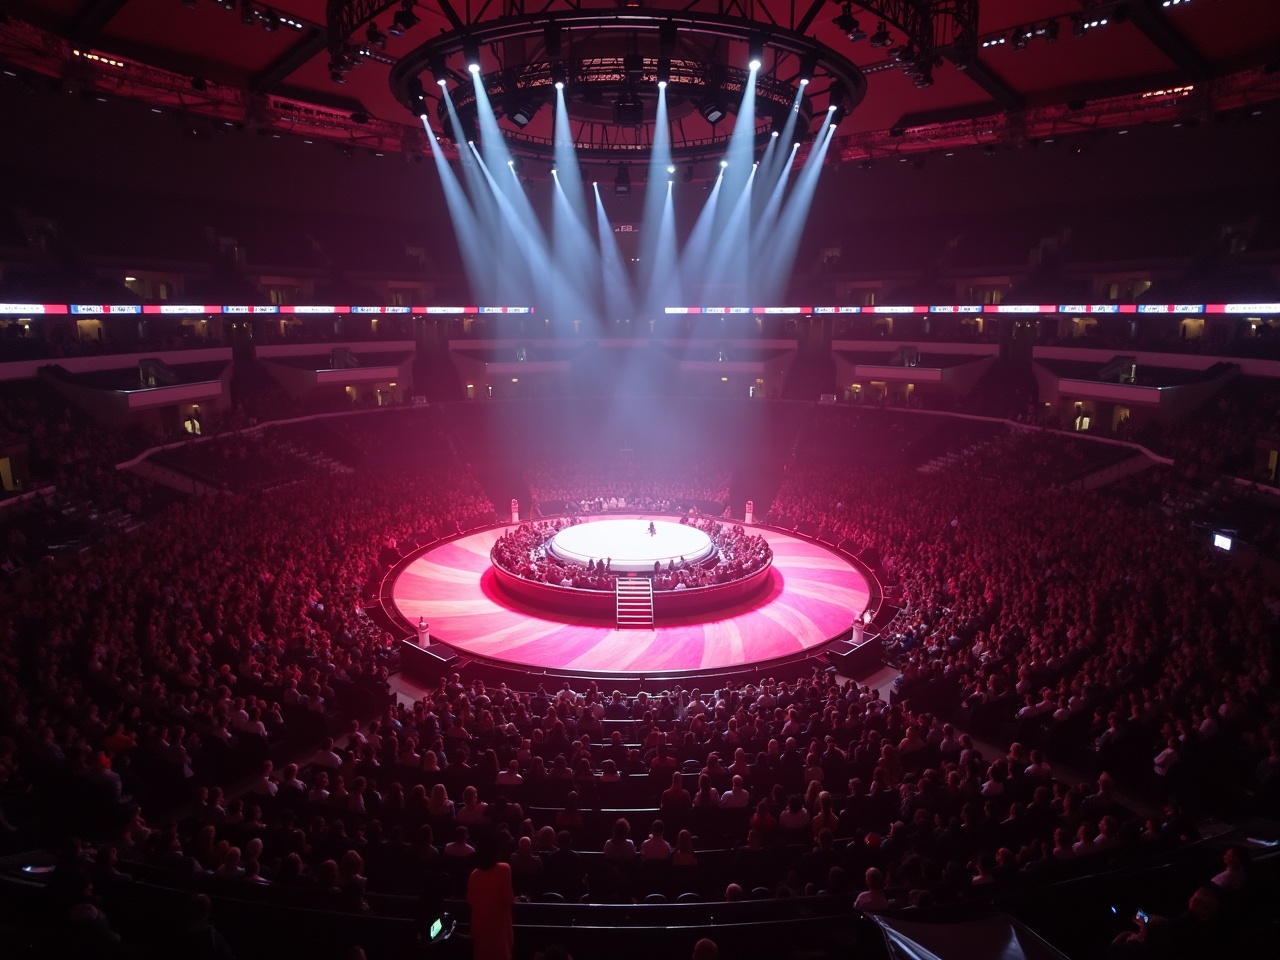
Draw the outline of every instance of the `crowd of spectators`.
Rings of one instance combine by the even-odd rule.
[[[1238,577],[1186,528],[1102,494],[1065,493],[1019,477],[1013,449],[1007,480],[979,482],[962,469],[936,474],[841,471],[795,472],[787,477],[770,517],[785,526],[806,517],[875,560],[902,606],[891,627],[889,651],[901,664],[900,694],[912,702],[952,710],[969,724],[1039,745],[1087,769],[1107,770],[1160,798],[1172,793],[1206,802],[1237,804],[1248,796],[1273,802],[1280,785],[1280,709],[1276,703],[1272,640],[1280,613],[1280,595],[1260,579]]]
[[[345,706],[373,708],[385,692],[386,671],[396,663],[388,637],[364,612],[361,600],[365,584],[383,565],[388,544],[424,534],[457,532],[455,518],[483,513],[484,498],[469,476],[403,476],[369,478],[335,477],[312,482],[287,496],[195,499],[170,509],[139,530],[107,540],[96,549],[49,563],[35,575],[16,580],[0,597],[0,733],[6,745],[5,810],[11,824],[36,823],[70,796],[49,786],[74,784],[106,796],[108,817],[129,809],[124,798],[160,806],[192,796],[197,783],[217,783],[270,752],[272,743],[295,727],[312,735]]]
[[[1232,384],[1184,420],[1169,424],[1151,423],[1135,428],[1126,425],[1117,435],[1144,444],[1155,452],[1174,459],[1179,472],[1188,479],[1199,482],[1210,481],[1224,473],[1275,484],[1275,478],[1267,473],[1265,454],[1258,456],[1257,443],[1261,437],[1271,440],[1273,449],[1280,432],[1280,390],[1271,383],[1250,379]]]
[[[334,461],[294,444],[279,430],[269,429],[250,432],[232,432],[162,451],[152,456],[154,462],[190,477],[216,490],[247,492],[295,483],[318,474],[338,472],[343,468]]]
[[[1044,484],[1041,436],[937,473],[851,467],[789,469],[768,518],[784,528],[804,523],[856,548],[879,571],[898,610],[887,639],[903,673],[894,698],[823,673],[797,683],[765,681],[704,691],[673,685],[631,698],[587,685],[520,691],[453,676],[411,704],[389,699],[386,676],[396,663],[388,636],[362,612],[361,590],[405,541],[451,533],[494,510],[466,471],[363,474],[305,481],[284,494],[193,500],[165,512],[142,529],[56,563],[0,594],[0,802],[5,833],[47,838],[50,825],[110,837],[94,861],[72,855],[68,911],[93,901],[80,875],[114,859],[256,886],[297,887],[308,901],[363,914],[375,893],[461,894],[478,852],[494,844],[521,896],[623,902],[696,890],[700,898],[848,894],[865,911],[980,898],[1194,838],[1191,811],[1274,812],[1280,792],[1280,708],[1272,662],[1280,598],[1263,580],[1237,577],[1178,525],[1100,493],[1065,493]],[[696,520],[744,570],[764,556],[759,539],[741,527]],[[502,549],[515,561],[560,527],[547,523],[521,525]],[[1164,813],[1143,817],[1117,798],[1117,783],[1149,798]],[[664,488],[674,498],[717,487],[698,470]],[[1066,759],[1089,774],[1082,783],[1056,780],[1047,759]],[[1230,900],[1248,870],[1237,870],[1200,899]],[[280,763],[311,737],[324,743],[311,764]],[[994,755],[977,747],[957,726],[1013,745]],[[660,493],[655,469],[638,489]],[[167,813],[190,803],[195,813],[176,821]],[[252,773],[242,796],[228,785]]]
[[[376,911],[384,895],[474,898],[474,869],[505,863],[512,897],[549,902],[611,903],[840,897],[867,914],[977,902],[1121,864],[1155,860],[1199,837],[1195,822],[1172,801],[1159,814],[1140,816],[1120,799],[1109,773],[1079,784],[1057,780],[1041,751],[1015,743],[1005,752],[987,754],[940,716],[885,702],[879,691],[819,673],[795,683],[767,681],[705,692],[678,686],[630,698],[589,684],[520,692],[451,676],[416,701],[392,705],[374,722],[325,741],[310,766],[263,767],[242,798],[229,799],[217,790],[202,791],[191,816],[177,824],[151,827],[134,819],[97,853],[126,873],[211,878],[243,888],[274,888],[285,901],[359,914]],[[1257,900],[1244,848],[1233,847],[1220,873],[1203,879],[1204,921]],[[1167,957],[1142,945],[1167,935],[1159,918],[1116,940],[1116,951]]]
[[[507,531],[495,542],[490,557],[496,565],[522,578],[538,582],[590,590],[613,591],[616,578],[605,558],[600,558],[599,565],[594,558],[587,565],[558,558],[547,550],[547,545],[556,534],[577,522],[575,518],[562,517],[552,520],[522,523],[516,529]]]
[[[551,520],[524,523],[505,533],[495,543],[491,552],[493,562],[509,572],[528,580],[579,589],[612,591],[617,578],[608,557],[592,558],[585,564],[564,560],[549,549],[550,542],[559,532],[580,522],[577,517],[563,517]],[[681,523],[687,523],[707,533],[716,549],[711,558],[699,562],[669,561],[665,567],[656,561],[651,576],[654,591],[679,590],[729,583],[755,574],[772,561],[772,550],[762,536],[749,534],[743,526],[700,517],[681,518]]]
[[[574,512],[587,514],[619,509],[662,512],[683,512],[688,505],[696,503],[724,504],[729,498],[730,471],[727,465],[713,460],[669,462],[626,458],[608,462],[577,460],[546,460],[526,468],[525,479],[536,503],[558,502],[571,505]]]

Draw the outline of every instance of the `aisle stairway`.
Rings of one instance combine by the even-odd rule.
[[[626,578],[620,577],[615,581],[616,619],[618,628],[652,629],[654,624],[652,582],[645,578]]]

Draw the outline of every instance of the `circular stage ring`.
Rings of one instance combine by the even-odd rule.
[[[548,677],[584,677],[629,683],[756,676],[765,671],[798,675],[811,669],[832,643],[848,637],[853,620],[866,608],[876,613],[884,596],[878,580],[868,566],[832,546],[794,532],[754,524],[746,528],[765,537],[775,555],[765,585],[738,608],[689,615],[654,630],[622,630],[568,616],[554,617],[536,605],[514,602],[502,591],[488,557],[494,541],[513,524],[496,524],[433,543],[403,558],[382,580],[381,607],[403,636],[414,637],[419,617],[427,618],[434,643],[428,651],[412,651],[433,659],[462,657],[484,665],[490,676],[524,684]]]
[[[656,518],[640,521],[605,518],[571,525],[553,533],[543,544],[549,555],[562,562],[586,566],[589,561],[611,560],[611,572],[616,574],[635,573],[652,573],[656,561],[664,570],[668,562],[703,563],[718,552],[710,535],[694,526]],[[656,531],[650,536],[648,529]]]

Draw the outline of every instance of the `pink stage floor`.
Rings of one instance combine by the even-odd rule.
[[[455,540],[424,553],[399,573],[391,592],[397,610],[412,623],[426,616],[432,636],[463,653],[535,668],[628,673],[680,672],[729,668],[795,655],[819,645],[846,630],[869,603],[868,583],[860,572],[835,553],[819,545],[775,531],[760,529],[775,553],[770,581],[757,596],[714,612],[662,622],[654,630],[618,630],[610,624],[547,612],[515,601],[501,591],[490,568],[489,550],[505,528],[496,528]]]

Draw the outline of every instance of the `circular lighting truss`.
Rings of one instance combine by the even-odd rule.
[[[865,76],[849,58],[799,30],[780,27],[758,12],[752,17],[683,9],[606,8],[568,9],[565,0],[552,0],[564,9],[517,16],[476,16],[471,23],[459,23],[401,57],[390,70],[390,86],[397,100],[415,115],[430,113],[431,99],[445,138],[451,140],[444,86],[470,140],[478,131],[475,74],[481,81],[510,152],[551,162],[556,149],[551,119],[559,90],[563,90],[576,152],[585,161],[626,163],[646,156],[653,145],[658,93],[665,87],[671,158],[689,163],[723,155],[735,125],[727,122],[740,105],[746,85],[755,79],[755,116],[750,120],[758,146],[784,127],[796,106],[796,139],[808,138],[814,118],[837,123],[860,103],[866,92]]]

